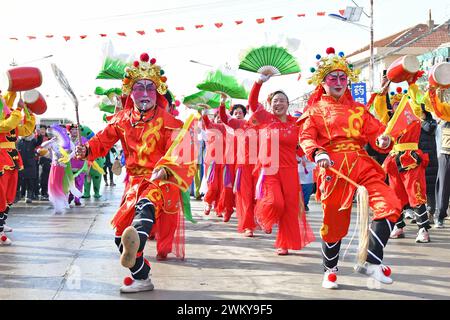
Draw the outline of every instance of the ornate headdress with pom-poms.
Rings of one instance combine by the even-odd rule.
[[[349,78],[352,82],[357,82],[360,71],[359,69],[354,70],[352,65],[346,58],[344,52],[335,53],[335,49],[330,47],[326,50],[327,56],[323,57],[319,54],[316,55],[317,62],[317,66],[310,69],[313,74],[307,83],[311,84],[318,85],[322,82],[326,75],[333,71],[340,70],[346,73]]]
[[[393,105],[400,102],[403,97],[407,92],[407,90],[403,90],[401,87],[397,87],[396,90],[396,92],[391,92],[390,95],[390,101],[391,105]]]
[[[156,59],[154,58],[150,59],[148,53],[144,53],[140,55],[140,61],[134,61],[132,66],[125,68],[125,76],[122,81],[122,92],[127,95],[130,93],[133,86],[137,81],[144,79],[150,80],[155,83],[157,90],[159,94],[164,95],[167,91],[168,87],[166,83],[167,79],[164,75],[164,70],[161,69],[160,66],[156,65]]]

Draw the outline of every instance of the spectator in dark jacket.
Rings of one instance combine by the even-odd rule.
[[[32,199],[34,194],[34,187],[37,182],[36,176],[37,176],[36,169],[37,171],[36,161],[36,157],[35,148],[42,143],[42,136],[40,135],[36,138],[34,134],[21,138],[18,144],[17,148],[22,158],[24,168],[22,173],[21,186],[21,191],[22,195],[26,196],[26,203],[32,203]]]
[[[422,120],[422,126],[419,144],[419,149],[428,154],[429,158],[429,163],[426,169],[426,177],[427,199],[427,210],[430,215],[430,222],[432,222],[436,207],[435,191],[435,187],[437,178],[438,166],[436,139],[435,135],[436,135],[437,122],[433,118],[431,114],[423,109],[424,118]]]

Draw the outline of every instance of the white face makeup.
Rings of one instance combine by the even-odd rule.
[[[150,80],[144,79],[136,82],[133,86],[131,94],[131,97],[135,105],[138,109],[142,111],[146,111],[152,109],[156,104],[156,100],[157,96],[156,91],[156,85]]]
[[[348,77],[345,72],[338,70],[336,71],[330,72],[324,79],[323,83],[322,81],[322,86],[323,86],[327,94],[337,99],[339,99],[344,94],[348,84]]]

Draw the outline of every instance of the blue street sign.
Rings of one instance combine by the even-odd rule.
[[[355,101],[361,103],[365,105],[367,102],[367,94],[366,83],[362,82],[358,82],[360,83],[352,83],[351,86],[351,93]]]

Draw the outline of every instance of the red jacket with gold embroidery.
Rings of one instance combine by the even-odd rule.
[[[183,122],[175,118],[162,108],[156,108],[147,112],[144,118],[140,122],[140,113],[133,108],[120,111],[111,118],[106,128],[95,135],[87,144],[89,149],[88,160],[92,161],[99,157],[104,157],[114,144],[120,140],[125,154],[127,172],[131,175],[150,175],[158,162],[165,154],[173,142],[174,137],[174,130],[182,128]]]
[[[309,160],[313,161],[317,152],[325,151],[329,154],[332,167],[358,183],[366,178],[359,173],[375,169],[382,178],[385,174],[380,165],[368,155],[364,147],[368,142],[375,150],[386,153],[388,149],[380,149],[375,143],[378,136],[384,132],[385,126],[372,115],[363,104],[355,102],[348,91],[338,100],[330,96],[323,95],[305,111],[298,121],[300,128],[300,144]],[[349,208],[352,204],[353,195],[356,189],[352,185],[338,178],[329,170],[321,170],[316,172],[318,186],[317,199],[326,199],[338,186],[337,181],[343,181],[343,184],[339,184],[339,192],[343,195],[340,204],[343,209]]]
[[[314,161],[314,157],[317,151],[337,152],[362,149],[368,142],[377,152],[386,153],[386,149],[380,149],[375,143],[378,136],[383,133],[385,126],[370,113],[365,106],[354,101],[348,92],[338,100],[330,96],[323,95],[321,100],[307,109],[297,122],[302,128],[300,135],[300,143],[307,156],[310,161]]]

